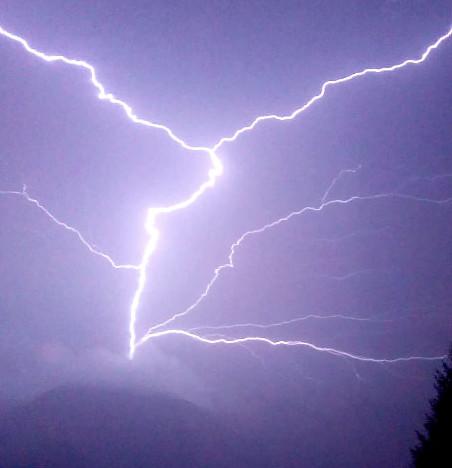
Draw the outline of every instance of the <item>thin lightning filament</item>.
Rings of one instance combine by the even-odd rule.
[[[452,28],[425,49],[419,58],[405,60],[397,64],[378,68],[367,68],[343,77],[323,83],[319,92],[300,107],[286,115],[269,114],[256,117],[251,123],[240,128],[231,135],[220,138],[212,147],[192,145],[182,139],[168,126],[138,117],[131,106],[107,91],[98,78],[96,70],[92,65],[83,60],[69,58],[62,55],[50,55],[33,48],[28,41],[0,26],[0,35],[22,46],[25,51],[46,62],[53,63],[58,62],[85,70],[97,93],[97,97],[122,109],[128,119],[134,123],[164,132],[175,143],[185,150],[208,157],[210,165],[206,178],[188,197],[172,205],[163,207],[149,207],[144,224],[149,237],[139,264],[118,264],[108,255],[94,248],[78,230],[59,220],[43,205],[37,200],[29,196],[25,189],[21,192],[17,191],[4,191],[0,194],[21,196],[38,208],[55,223],[76,235],[81,243],[93,254],[104,259],[115,269],[130,269],[138,272],[138,283],[131,302],[129,313],[129,357],[133,358],[138,345],[154,338],[171,335],[183,336],[207,344],[235,344],[242,345],[247,342],[261,342],[274,346],[303,346],[318,351],[368,362],[397,362],[418,359],[426,360],[443,358],[413,356],[405,358],[387,359],[373,359],[329,348],[324,348],[300,341],[274,341],[258,336],[250,336],[234,339],[221,337],[216,339],[203,337],[190,331],[173,329],[157,331],[177,318],[188,313],[196,307],[208,293],[223,269],[233,267],[233,258],[236,248],[248,237],[260,233],[307,211],[318,211],[333,204],[346,204],[359,200],[366,200],[391,197],[408,198],[420,201],[433,201],[399,194],[379,194],[371,196],[352,197],[346,200],[327,200],[331,187],[335,184],[334,180],[322,199],[319,207],[309,207],[297,212],[292,213],[265,226],[245,233],[231,246],[229,261],[224,265],[218,267],[213,278],[198,301],[186,310],[151,328],[143,338],[137,341],[136,328],[137,315],[140,307],[141,299],[147,283],[147,271],[153,255],[157,247],[159,236],[157,222],[160,215],[169,214],[187,208],[197,201],[208,189],[213,188],[224,169],[216,152],[225,144],[235,141],[243,134],[251,131],[264,121],[277,121],[281,122],[293,120],[323,98],[329,88],[342,84],[367,75],[388,73],[399,70],[407,66],[423,63],[430,55],[437,48],[452,35]],[[449,202],[444,200],[432,202],[439,203]]]

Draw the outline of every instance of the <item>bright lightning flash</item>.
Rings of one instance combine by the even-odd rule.
[[[76,235],[81,243],[93,254],[105,259],[114,269],[128,269],[139,270],[140,266],[132,264],[118,264],[107,254],[98,250],[88,242],[80,232],[80,231],[60,220],[56,217],[36,199],[31,197],[28,193],[25,185],[22,191],[0,191],[0,195],[6,195],[21,196],[28,202],[34,205],[56,224],[59,226]]]
[[[420,64],[428,58],[432,51],[439,47],[441,43],[452,36],[452,28],[430,45],[426,49],[419,58],[406,60],[395,65],[378,68],[368,68],[335,80],[326,81],[321,87],[320,92],[294,111],[286,115],[271,114],[259,116],[249,124],[237,130],[230,136],[221,138],[214,146],[208,147],[191,145],[179,137],[167,126],[138,117],[130,105],[107,92],[97,76],[95,68],[85,60],[71,59],[61,55],[49,55],[32,47],[24,38],[12,33],[0,26],[0,35],[20,45],[29,53],[46,62],[58,62],[84,69],[88,74],[91,83],[97,91],[97,97],[121,108],[129,120],[137,124],[165,132],[170,139],[184,149],[208,157],[211,166],[206,179],[192,194],[182,201],[166,207],[152,207],[148,209],[145,227],[149,237],[141,261],[138,265],[117,263],[108,255],[93,247],[78,230],[59,220],[37,200],[30,197],[25,188],[21,191],[0,191],[0,194],[20,196],[37,207],[56,224],[76,235],[81,243],[93,254],[104,259],[115,269],[130,269],[138,271],[138,284],[133,297],[130,308],[129,335],[129,357],[133,358],[137,347],[150,339],[171,335],[184,336],[208,344],[235,344],[242,345],[247,342],[261,342],[274,346],[301,346],[338,356],[369,362],[398,362],[402,361],[442,359],[444,356],[432,357],[413,356],[390,359],[378,359],[361,356],[327,347],[321,347],[302,341],[275,341],[259,336],[248,336],[241,338],[210,338],[201,336],[190,330],[171,329],[162,331],[156,331],[181,316],[189,313],[206,297],[222,270],[233,267],[233,258],[236,248],[248,237],[263,232],[307,211],[319,211],[331,205],[343,205],[359,200],[374,200],[380,198],[396,197],[426,202],[444,203],[452,200],[436,201],[393,193],[351,197],[345,200],[327,200],[328,195],[341,173],[332,182],[321,201],[319,207],[307,207],[267,224],[261,228],[246,232],[231,247],[228,263],[217,268],[212,279],[203,293],[195,303],[183,312],[175,315],[169,319],[152,327],[144,337],[137,341],[136,330],[137,313],[140,306],[141,298],[147,282],[147,271],[152,255],[157,247],[159,232],[157,228],[158,216],[187,208],[195,202],[210,188],[214,187],[217,179],[224,169],[216,152],[226,143],[233,142],[242,134],[252,130],[260,123],[269,120],[282,121],[293,120],[322,98],[330,87],[341,84],[366,75],[392,72],[410,65]],[[352,172],[356,170],[346,170],[343,172]]]

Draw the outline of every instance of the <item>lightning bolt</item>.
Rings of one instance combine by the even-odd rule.
[[[222,164],[214,149],[206,147],[190,145],[180,138],[167,126],[138,117],[131,106],[116,97],[111,93],[107,93],[102,83],[98,80],[95,68],[86,61],[68,58],[62,55],[49,55],[32,47],[24,38],[12,33],[0,26],[0,35],[20,44],[27,52],[49,63],[59,62],[87,70],[91,83],[97,91],[97,97],[121,108],[128,118],[136,124],[144,126],[165,132],[170,139],[184,149],[193,152],[203,154],[209,158],[211,166],[209,170],[207,179],[187,198],[175,204],[165,207],[153,207],[148,210],[145,226],[149,239],[144,251],[140,264],[133,267],[139,271],[138,285],[133,297],[130,309],[129,334],[129,358],[133,357],[136,344],[136,332],[135,328],[138,310],[147,279],[147,269],[151,257],[157,246],[159,232],[155,225],[159,215],[171,213],[186,208],[191,205],[208,189],[214,186],[217,178],[222,174],[223,170]],[[41,209],[53,220],[67,229],[74,231],[85,246],[89,246],[80,233],[69,226],[57,221],[39,202],[35,201],[36,205]],[[91,248],[93,253],[104,255]]]
[[[371,74],[387,73],[424,62],[435,49],[452,35],[452,28],[425,49],[419,58],[406,60],[395,65],[377,68],[368,68],[350,75],[323,83],[319,93],[289,114],[283,115],[272,114],[259,116],[249,124],[235,131],[231,136],[223,137],[212,147],[191,145],[178,136],[168,126],[138,117],[131,106],[107,91],[99,80],[95,69],[92,65],[83,60],[69,58],[62,55],[50,55],[33,48],[28,41],[0,26],[0,35],[22,46],[25,51],[46,62],[53,63],[58,62],[84,69],[88,74],[91,83],[97,91],[97,97],[119,107],[133,123],[164,132],[172,141],[188,151],[201,154],[209,159],[210,165],[206,180],[187,198],[175,204],[165,207],[152,207],[148,209],[145,225],[149,238],[139,265],[118,265],[107,255],[93,248],[85,239],[78,230],[60,221],[36,200],[29,197],[25,190],[21,192],[7,191],[2,194],[20,195],[43,211],[53,222],[75,234],[90,252],[107,260],[112,267],[138,270],[138,284],[134,294],[130,308],[129,335],[129,357],[133,358],[138,344],[141,344],[150,339],[169,335],[180,335],[211,344],[241,344],[251,341],[263,342],[275,346],[285,345],[290,346],[300,345],[319,351],[339,356],[371,362],[396,362],[417,359],[429,360],[438,358],[413,357],[392,359],[372,359],[328,348],[320,347],[300,341],[273,341],[260,337],[248,337],[235,339],[221,338],[214,339],[203,337],[184,330],[167,330],[158,332],[154,331],[182,315],[177,314],[166,321],[151,328],[149,332],[137,343],[136,326],[137,314],[147,281],[147,271],[152,255],[157,247],[159,232],[157,228],[157,220],[160,215],[172,213],[186,208],[193,204],[209,189],[215,186],[216,181],[223,171],[223,167],[217,153],[222,145],[235,141],[241,135],[252,130],[260,123],[266,121],[284,121],[293,120],[322,98],[329,88]],[[262,228],[247,232],[232,246],[228,263],[215,271],[213,283],[224,268],[233,267],[232,258],[236,249],[247,237],[262,232],[306,211],[318,211],[332,204],[345,204],[357,200],[366,200],[388,197],[388,193],[372,196],[352,197],[346,200],[323,201],[319,208],[309,207],[268,224]],[[416,199],[405,195],[390,194],[397,197]],[[211,281],[206,289],[204,299],[213,284]],[[193,307],[181,314],[186,315]]]
[[[351,316],[340,314],[323,315],[313,314],[309,314],[300,317],[296,317],[292,319],[271,323],[264,324],[256,323],[242,323],[226,325],[193,327],[187,331],[192,332],[203,330],[228,330],[240,328],[254,328],[267,329],[289,325],[313,319],[318,320],[329,320],[333,319],[353,321],[378,323],[393,322],[393,320],[389,319],[369,318],[365,317]]]
[[[47,216],[52,221],[59,226],[74,234],[79,240],[91,253],[100,257],[107,261],[114,269],[126,269],[139,270],[139,265],[129,264],[119,264],[113,260],[111,256],[97,249],[89,243],[81,233],[80,231],[64,222],[60,220],[55,216],[35,198],[32,198],[28,193],[25,185],[21,191],[0,191],[0,195],[10,195],[23,197],[26,201],[35,206]]]
[[[203,300],[207,297],[210,291],[225,270],[234,268],[234,258],[239,247],[249,238],[265,232],[271,229],[309,212],[320,212],[329,206],[344,205],[359,201],[366,201],[384,199],[397,199],[414,201],[441,205],[452,202],[452,198],[441,200],[435,200],[403,194],[395,193],[380,193],[378,194],[359,196],[355,195],[345,199],[334,199],[321,203],[318,207],[307,206],[299,210],[291,212],[287,215],[258,228],[246,232],[238,239],[233,243],[230,249],[227,262],[217,267],[211,279],[202,293],[195,302],[183,311],[175,314],[166,320],[150,328],[147,334],[149,336],[154,336],[153,332],[173,322],[177,319],[187,315],[198,307]],[[331,277],[341,281],[357,274],[357,272],[338,277]]]
[[[177,335],[187,337],[205,344],[220,344],[229,345],[244,344],[252,342],[258,342],[277,347],[282,346],[302,346],[320,352],[327,353],[334,356],[345,357],[350,359],[364,362],[381,363],[393,363],[415,361],[432,361],[445,359],[446,355],[426,357],[424,356],[414,356],[391,358],[383,358],[379,359],[359,355],[327,347],[318,346],[308,342],[293,340],[273,340],[259,336],[248,336],[240,338],[208,338],[185,330],[177,329],[171,329],[163,331],[151,333],[142,338],[138,343],[140,346],[148,340],[171,335]]]

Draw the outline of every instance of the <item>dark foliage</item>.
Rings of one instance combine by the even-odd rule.
[[[443,363],[441,372],[438,370],[435,375],[435,388],[437,392],[437,396],[430,401],[431,410],[424,425],[425,433],[417,432],[419,443],[412,451],[413,461],[413,466],[417,468],[448,468],[452,467],[452,365],[452,346],[449,353],[448,362]]]

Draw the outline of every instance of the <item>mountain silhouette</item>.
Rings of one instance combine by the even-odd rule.
[[[157,393],[147,394],[121,389],[110,389],[94,387],[61,387],[48,392],[28,403],[17,406],[2,415],[0,421],[0,467],[111,467],[166,467],[170,468],[189,467],[230,467],[265,466],[262,450],[242,438],[216,415],[187,401],[175,397]]]

